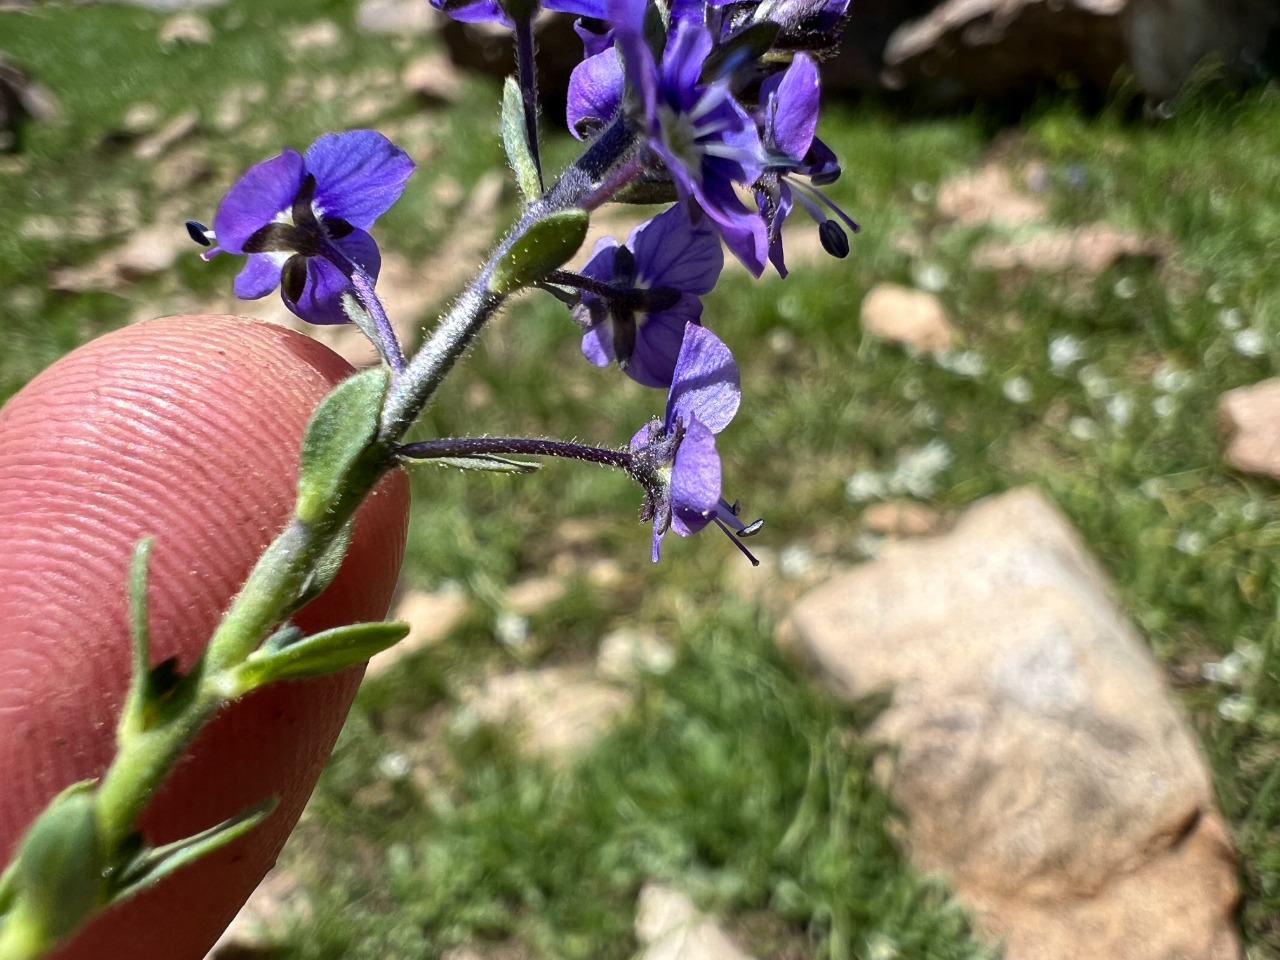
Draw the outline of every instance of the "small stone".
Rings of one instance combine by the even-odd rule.
[[[526,579],[509,587],[504,595],[504,603],[509,610],[523,616],[531,616],[546,610],[563,597],[566,591],[566,583],[560,578],[547,576]]]
[[[478,689],[464,693],[463,704],[480,721],[497,726],[513,725],[517,730],[522,749],[555,762],[568,761],[591,748],[608,730],[615,720],[631,706],[634,697],[624,689],[595,679],[587,669],[576,667],[550,667],[539,670],[523,671],[491,677]]]
[[[1218,401],[1218,414],[1221,428],[1227,439],[1226,461],[1234,468],[1245,473],[1280,479],[1280,378],[1272,378],[1250,386],[1233,389],[1223,394]]]
[[[364,34],[389,34],[397,37],[418,36],[434,31],[440,24],[444,16],[425,3],[415,0],[363,0],[356,10],[355,19],[356,28]]]
[[[286,31],[287,41],[291,52],[298,57],[332,52],[341,46],[343,39],[342,29],[333,20],[323,19]]]
[[[155,129],[160,120],[159,108],[155,104],[148,102],[137,102],[130,105],[126,110],[121,122],[123,131],[132,136],[140,136],[150,132]]]
[[[899,499],[878,503],[868,507],[862,515],[863,525],[868,532],[888,537],[901,538],[925,536],[936,532],[941,525],[942,517],[938,511],[925,504],[910,500]]]
[[[414,589],[404,589],[387,619],[404,621],[410,624],[410,633],[396,645],[375,655],[369,662],[366,674],[369,678],[387,674],[403,658],[434,645],[446,637],[465,617],[469,610],[469,601],[464,591],[456,586],[432,592]]]
[[[193,44],[206,45],[211,44],[214,38],[214,31],[208,20],[198,14],[191,12],[180,12],[168,19],[162,26],[158,35],[158,42],[164,50],[179,44]]]
[[[194,108],[180,114],[156,132],[142,138],[134,148],[134,154],[139,160],[154,160],[175,144],[195,132],[199,124],[199,113]]]
[[[947,311],[938,297],[930,293],[892,284],[882,283],[875,286],[863,299],[861,309],[861,322],[863,330],[870,335],[921,351],[932,352],[944,350],[955,340],[956,334]]]
[[[181,253],[190,249],[190,240],[181,224],[161,223],[142,228],[133,234],[125,245],[115,256],[116,269],[122,279],[132,281],[166,271],[173,265]]]
[[[644,947],[640,960],[751,960],[750,955],[741,950],[716,923],[700,911],[684,893],[650,881],[640,891],[635,926],[636,938]]]
[[[602,677],[619,682],[632,682],[644,675],[661,675],[666,673],[675,665],[676,653],[668,643],[652,632],[628,628],[619,628],[602,638],[597,656],[597,670]]]
[[[1027,195],[1016,187],[1009,171],[1002,165],[988,164],[977,170],[948,179],[939,188],[937,200],[938,211],[944,216],[966,225],[992,224],[1003,226],[1015,226],[1045,219],[1048,213],[1046,203],[1041,199]]]
[[[453,103],[460,99],[466,87],[459,73],[447,56],[442,53],[434,52],[419,57],[408,64],[401,75],[401,82],[404,89],[410,93],[434,103]]]
[[[1054,227],[1038,228],[1014,240],[991,240],[980,245],[972,254],[971,262],[976,267],[995,270],[1025,269],[1037,272],[1061,272],[1073,270],[1096,276],[1124,259],[1135,258],[1154,261],[1163,257],[1162,245],[1138,234],[1117,229],[1105,223],[1096,223],[1075,229]]]
[[[211,167],[203,149],[194,145],[189,145],[170,152],[156,161],[151,170],[151,176],[154,184],[162,194],[169,195],[183,191],[194,184],[206,179],[211,174]]]
[[[854,700],[877,690],[893,690],[893,704],[878,716],[871,734],[894,745],[894,762],[883,767],[909,828],[907,847],[918,869],[940,873],[975,913],[980,934],[1005,943],[1005,960],[1074,960],[1079,957],[1158,960],[1174,957],[1233,960],[1241,955],[1232,917],[1238,894],[1233,850],[1195,737],[1173,702],[1146,644],[1116,606],[1106,575],[1063,516],[1036,491],[1025,488],[980,502],[944,537],[886,543],[881,556],[825,583],[795,605],[778,641],[811,664],[837,694]]]

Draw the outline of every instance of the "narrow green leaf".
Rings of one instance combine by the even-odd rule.
[[[148,690],[151,673],[148,597],[149,567],[154,538],[149,536],[139,541],[135,546],[129,569],[128,590],[133,660],[130,684],[118,726],[118,741],[123,743],[125,739],[144,730]]]
[[[296,640],[284,646],[264,646],[249,656],[246,661],[234,670],[235,686],[242,693],[281,679],[321,676],[333,673],[362,662],[404,638],[409,633],[409,624],[401,622],[374,622],[339,627]]]
[[[507,77],[504,83],[501,124],[504,149],[522,195],[528,201],[537,198],[541,192],[537,169],[531,146],[528,142],[527,127],[525,122],[522,95],[516,77]]]
[[[305,523],[317,522],[337,499],[347,482],[347,475],[375,438],[388,380],[386,368],[374,368],[356,374],[341,383],[323,399],[310,420],[303,438],[300,461],[296,515]]]
[[[144,849],[119,871],[115,879],[110,902],[114,904],[158,882],[165,877],[208,854],[227,845],[247,833],[263,821],[275,809],[278,800],[270,798],[215,826],[178,841],[157,847]]]
[[[552,213],[531,225],[525,233],[497,263],[489,282],[489,288],[494,294],[504,295],[542,279],[548,273],[564,264],[578,249],[585,238],[589,222],[587,211],[572,208]]]
[[[464,457],[437,457],[422,459],[407,457],[402,458],[401,462],[407,466],[436,465],[466,470],[515,474],[530,474],[540,470],[542,465],[538,463],[515,460],[491,454],[478,454]]]

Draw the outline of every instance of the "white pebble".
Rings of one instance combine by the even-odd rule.
[[[1051,369],[1057,375],[1064,375],[1070,367],[1083,358],[1085,354],[1084,346],[1080,340],[1072,335],[1066,334],[1052,338],[1048,346],[1048,357]]]
[[[1032,387],[1026,377],[1016,376],[1005,381],[1001,389],[1006,399],[1013,403],[1020,404],[1028,403],[1032,398]]]

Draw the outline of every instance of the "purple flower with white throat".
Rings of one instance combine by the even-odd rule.
[[[372,284],[380,269],[380,252],[367,230],[399,197],[415,165],[406,153],[375,130],[361,130],[322,135],[303,155],[291,149],[252,167],[229,191],[217,209],[212,237],[218,245],[204,255],[207,259],[221,252],[248,255],[248,262],[235,280],[234,292],[243,299],[259,299],[281,285],[283,302],[301,319],[318,324],[343,323],[349,319],[342,307],[342,295],[352,289],[350,276],[357,271]]]
[[[767,165],[755,185],[757,204],[768,226],[769,258],[781,276],[787,276],[780,228],[795,204],[799,204],[818,224],[822,246],[832,255],[843,259],[849,252],[848,237],[839,223],[826,214],[825,206],[852,232],[858,232],[858,225],[842,210],[820,192],[815,186],[829,184],[840,176],[840,168],[833,152],[815,136],[819,104],[819,79],[817,67],[812,58],[798,53],[787,69],[766,79],[760,91],[762,143],[768,159]]]
[[[704,217],[694,225],[688,205],[681,202],[633,230],[623,246],[611,237],[600,240],[582,273],[586,277],[612,289],[608,296],[584,290],[573,314],[585,330],[582,346],[585,357],[600,368],[615,360],[628,376],[645,386],[668,387],[672,382],[688,323],[699,324],[703,307],[699,298],[713,289],[723,266],[723,253],[719,237]]]
[[[641,517],[653,523],[652,560],[658,562],[662,538],[669,528],[682,536],[691,536],[713,521],[727,532],[744,553],[755,562],[737,538],[757,532],[761,523],[744,526],[737,518],[737,507],[721,499],[721,466],[714,439],[734,417],[740,402],[739,371],[728,348],[710,331],[698,325],[687,324],[663,420],[655,419],[635,434],[630,443],[633,473],[646,489],[646,503]]]
[[[731,251],[758,277],[763,270],[768,244],[763,220],[737,197],[733,184],[750,185],[761,175],[763,154],[755,123],[733,96],[728,77],[703,78],[704,67],[714,45],[709,30],[694,17],[675,20],[660,63],[656,62],[643,34],[646,4],[643,0],[611,0],[609,18],[630,85],[637,95],[637,124],[649,150],[660,160],[681,198],[692,198],[720,232]]]

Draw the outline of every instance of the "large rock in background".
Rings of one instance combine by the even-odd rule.
[[[1263,69],[1269,33],[1280,23],[1280,6],[1272,0],[959,0],[894,4],[881,0],[851,1],[853,23],[840,56],[826,68],[829,80],[836,88],[897,90],[928,106],[946,106],[974,98],[995,98],[1031,91],[1037,84],[1067,75],[1096,90],[1106,91],[1121,67],[1130,66],[1142,90],[1155,101],[1171,98],[1205,56],[1216,56],[1237,77],[1258,76]]]
[[[815,665],[830,687],[851,699],[891,687],[893,704],[878,718],[873,734],[897,746],[892,792],[907,817],[909,854],[921,869],[940,872],[977,914],[980,932],[1006,942],[1008,960],[1072,960],[1084,956],[1122,960],[1232,960],[1241,954],[1231,915],[1238,896],[1232,846],[1213,802],[1210,778],[1193,736],[1166,692],[1159,668],[1112,598],[1105,576],[1063,516],[1035,491],[1020,489],[973,507],[947,536],[890,544],[880,558],[833,579],[798,602],[781,634],[783,643]]]

